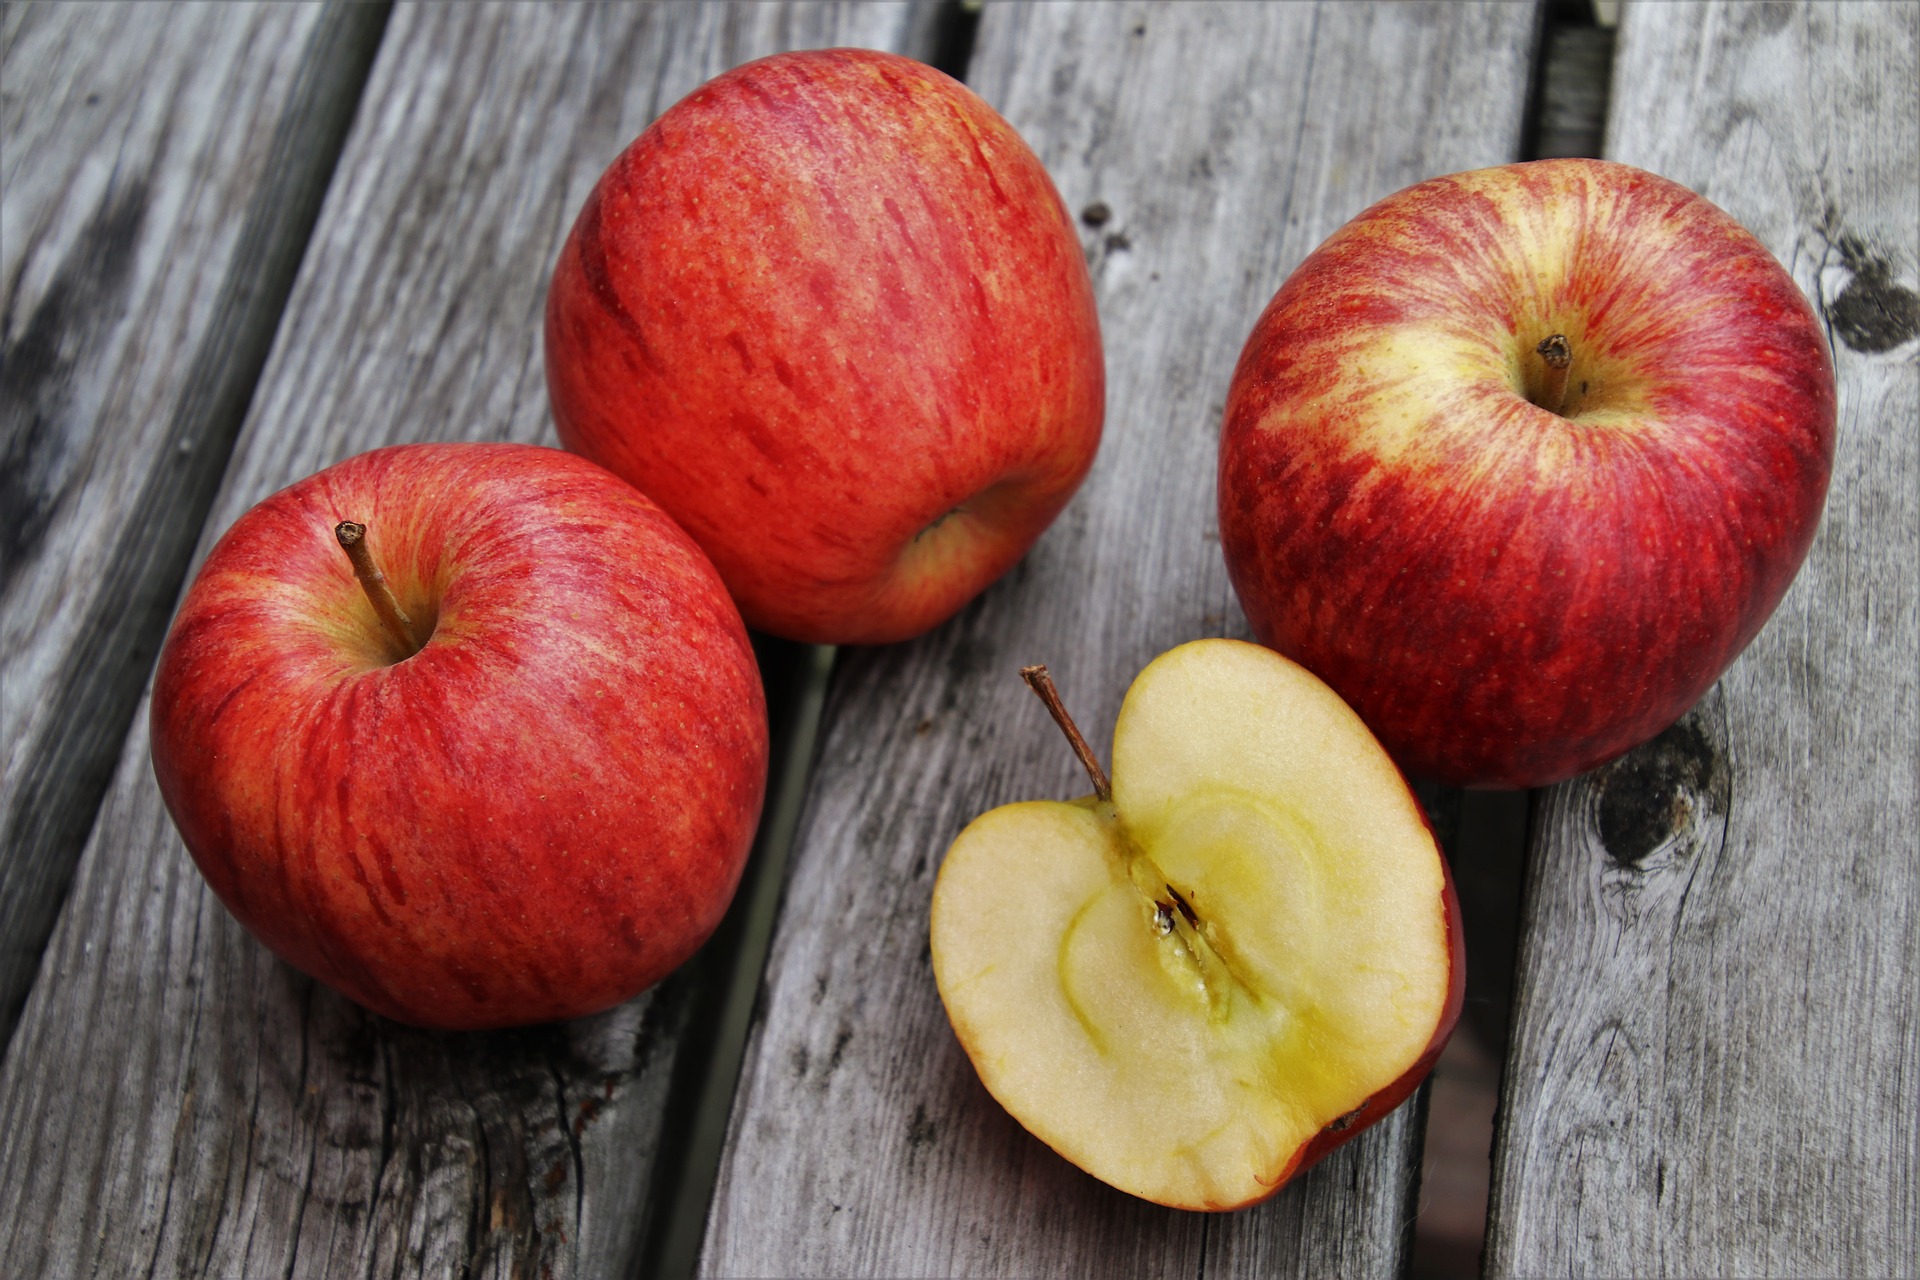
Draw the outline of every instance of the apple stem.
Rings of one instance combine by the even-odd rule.
[[[351,521],[342,521],[335,528],[336,538],[350,560],[356,576],[390,637],[398,644],[403,657],[411,656],[421,647],[414,635],[412,623],[374,560],[366,538],[366,525]]]
[[[1536,348],[1536,353],[1542,357],[1547,369],[1541,406],[1554,414],[1563,414],[1566,402],[1570,367],[1572,362],[1572,350],[1566,336],[1556,333],[1541,341]]]
[[[1021,668],[1021,676],[1040,698],[1069,741],[1075,753],[1091,779],[1097,799],[1104,804],[1112,801],[1112,787],[1108,777],[1062,702],[1045,665],[1034,665]]]

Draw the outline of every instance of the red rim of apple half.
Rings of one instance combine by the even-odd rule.
[[[1128,1193],[1172,1207],[1223,1211],[1256,1203],[1394,1109],[1423,1080],[1453,1029],[1464,997],[1464,958],[1457,896],[1434,833],[1398,768],[1347,704],[1304,668],[1260,646],[1216,638],[1183,645],[1151,662],[1130,687],[1115,728],[1112,787],[1102,796],[1004,805],[973,821],[950,847],[934,891],[930,943],[935,977],[952,1025],[987,1089],[1029,1131],[1086,1172]]]

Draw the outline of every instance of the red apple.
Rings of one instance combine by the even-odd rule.
[[[1104,380],[1096,314],[1081,248],[1047,173],[1011,127],[964,86],[925,65],[884,53],[845,49],[777,55],[717,77],[665,113],[613,163],[588,198],[556,265],[546,315],[546,368],[562,442],[627,479],[665,507],[710,555],[751,627],[820,643],[885,642],[919,634],[945,620],[1012,565],[1064,506],[1089,467],[1101,432]]]
[[[227,909],[279,956],[381,1014],[418,1025],[456,1029],[514,1025],[583,1015],[626,999],[680,965],[715,927],[735,888],[757,820],[767,772],[765,706],[753,655],[738,615],[702,552],[655,505],[601,468],[557,450],[508,445],[442,445],[388,448],[349,459],[275,494],[244,515],[216,545],[181,606],[160,659],[151,706],[152,758],[162,794],[193,858]]]
[[[1355,708],[1407,770],[1457,785],[1538,786],[1582,772],[1653,736],[1689,709],[1757,632],[1783,595],[1810,545],[1828,486],[1836,424],[1832,367],[1815,314],[1767,249],[1717,207],[1674,183],[1623,164],[1556,159],[1433,179],[1382,200],[1334,234],[1293,273],[1260,317],[1236,368],[1225,414],[1218,481],[1221,534],[1229,575],[1259,639],[1317,672]]]

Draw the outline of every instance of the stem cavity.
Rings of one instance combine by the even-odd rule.
[[[374,560],[366,538],[367,530],[364,524],[343,520],[335,528],[336,538],[350,560],[355,574],[387,633],[398,647],[401,658],[410,657],[422,647],[415,635],[412,623]]]
[[[1539,342],[1535,352],[1541,356],[1546,366],[1546,374],[1540,406],[1557,415],[1564,415],[1572,353],[1571,346],[1564,334],[1556,333]]]
[[[1111,803],[1112,791],[1110,780],[1065,707],[1044,664],[1021,668],[1021,677],[1039,697],[1062,730],[1092,782],[1097,799],[1102,803]]]

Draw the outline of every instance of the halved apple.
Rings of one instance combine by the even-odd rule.
[[[988,1090],[1020,1123],[1072,1163],[1119,1189],[1168,1206],[1223,1211],[1256,1202],[1401,1103],[1426,1075],[1458,1018],[1465,976],[1457,899],[1433,833],[1401,774],[1358,717],[1313,674],[1269,650],[1235,640],[1199,640],[1161,655],[1134,680],[1116,723],[1111,787],[1037,667],[1028,674],[1087,763],[1097,794],[1079,801],[1014,803],[976,818],[951,845],[935,886],[930,926],[933,970],[953,1028]]]

